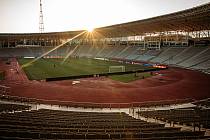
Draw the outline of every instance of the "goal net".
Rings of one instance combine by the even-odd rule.
[[[109,66],[109,73],[118,72],[125,72],[125,66]]]

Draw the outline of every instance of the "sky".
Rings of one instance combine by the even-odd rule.
[[[92,28],[100,27],[127,22],[144,19],[152,17],[166,14],[190,8],[203,4],[210,2],[210,0],[42,0],[44,21],[44,32],[56,32],[63,31],[84,30]],[[34,33],[39,32],[39,0],[0,0],[0,33]]]

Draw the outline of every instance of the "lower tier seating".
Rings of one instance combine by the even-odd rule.
[[[30,108],[30,106],[23,105],[9,104],[4,104],[0,103],[0,112],[9,112],[16,111],[29,110]]]
[[[203,131],[198,131],[194,132],[190,131],[180,131],[180,128],[164,127],[164,124],[150,123],[140,120],[134,118],[124,113],[109,113],[87,112],[81,112],[59,111],[42,109],[40,110],[26,111],[11,113],[6,113],[0,114],[0,139],[64,139],[126,139],[124,140],[131,139],[137,140],[142,139],[200,139],[205,138]]]
[[[210,117],[209,119],[210,114],[210,110],[208,109],[190,108],[192,109],[182,109],[166,110],[148,111],[142,111],[137,113],[140,113],[138,114],[147,118],[153,118],[165,121],[171,123],[171,122],[175,123],[184,124],[191,126],[194,126],[208,128],[209,130],[210,126]]]

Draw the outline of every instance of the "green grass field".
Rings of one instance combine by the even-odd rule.
[[[65,63],[61,64],[63,59],[40,59],[32,64],[28,66],[23,68],[26,74],[30,80],[40,80],[48,78],[57,77],[73,76],[80,75],[95,74],[104,73],[108,73],[109,71],[109,66],[125,66],[125,71],[136,70],[149,68],[141,65],[128,64],[124,64],[117,62],[99,60],[84,58],[68,58]],[[142,76],[138,76],[134,77],[133,74],[125,74],[127,75],[114,76],[110,76],[111,79],[120,81],[125,82],[133,81],[134,80],[141,79]],[[31,59],[20,59],[18,60],[21,65],[23,65],[33,60]],[[146,73],[145,77],[148,77]]]
[[[146,72],[142,73],[138,73],[136,74],[134,73],[128,74],[118,75],[110,76],[110,78],[114,80],[123,82],[127,83],[137,80],[147,78],[153,76],[149,73],[151,72]]]

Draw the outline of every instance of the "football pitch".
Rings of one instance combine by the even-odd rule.
[[[108,73],[109,71],[109,67],[112,66],[125,66],[125,71],[131,71],[138,70],[151,69],[151,67],[147,67],[142,65],[130,64],[122,63],[111,61],[98,60],[94,59],[82,58],[69,58],[63,63],[62,64],[63,59],[40,59],[32,64],[28,66],[23,68],[23,69],[30,80],[42,80],[48,78],[60,77],[64,77],[82,75],[95,74]],[[109,76],[111,79],[116,80],[123,82],[128,82],[143,78],[149,77],[149,73],[143,73],[136,75],[132,74],[128,74],[113,76]],[[22,59],[18,59],[20,65],[23,65],[28,63],[34,59],[30,59],[20,58]]]

